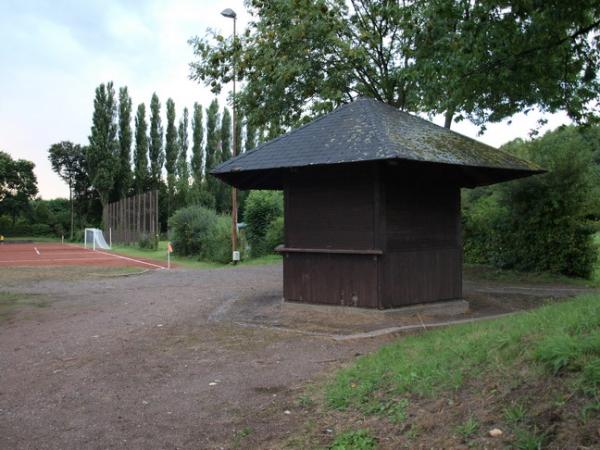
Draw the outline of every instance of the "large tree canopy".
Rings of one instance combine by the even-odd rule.
[[[84,192],[79,191],[76,195],[79,197],[84,197],[89,185],[89,179],[86,183],[81,181],[88,178],[84,150],[80,145],[67,141],[62,142],[54,144],[50,147],[48,157],[53,170],[69,185],[69,197],[71,210],[70,227],[70,231],[71,239],[73,239],[74,227],[74,205],[73,196],[75,188],[84,190]]]
[[[10,214],[14,225],[17,215],[21,212],[27,209],[30,200],[38,193],[37,180],[33,170],[35,166],[33,162],[21,159],[15,160],[6,152],[0,151],[0,214],[5,212]]]
[[[191,78],[207,83],[216,94],[232,79],[234,62],[243,87],[236,100],[253,127],[268,127],[270,136],[280,133],[282,129],[299,124],[318,113],[328,110],[359,95],[367,95],[408,111],[446,114],[448,127],[453,119],[466,117],[479,124],[499,120],[535,107],[550,112],[565,110],[572,118],[581,121],[596,117],[600,88],[597,75],[600,8],[595,0],[582,0],[575,5],[561,0],[512,2],[455,0],[412,1],[362,0],[249,0],[247,5],[254,19],[236,42],[210,31],[207,37],[190,39],[196,59],[191,65]]]

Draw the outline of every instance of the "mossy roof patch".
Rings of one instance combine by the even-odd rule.
[[[462,166],[501,169],[535,173],[542,170],[536,165],[490,146],[373,99],[364,97],[342,106],[331,112],[320,117],[305,125],[227,161],[213,169],[212,174],[219,175],[236,172],[254,171],[382,160],[405,160],[447,164]]]

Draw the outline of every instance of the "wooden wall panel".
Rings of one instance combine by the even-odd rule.
[[[378,308],[377,285],[378,279],[377,275],[378,255],[358,255],[307,253],[287,253],[284,257],[284,298],[288,301],[323,304]]]
[[[383,291],[383,306],[387,308],[429,302],[462,298],[462,251],[458,249],[439,249],[427,251],[420,250],[416,251],[390,252],[384,256],[383,261],[385,285]]]
[[[460,190],[458,186],[446,183],[436,183],[428,176],[412,179],[408,177],[399,180],[396,172],[388,171],[384,178],[385,206],[384,211],[386,232],[385,254],[382,263],[383,278],[382,301],[385,307],[395,307],[412,304],[461,298],[462,294],[462,249],[460,219]]]
[[[332,170],[325,175],[316,170],[292,178],[286,187],[286,246],[301,248],[370,249],[374,248],[375,233],[373,223],[374,206],[373,191],[373,179],[369,165],[360,169]]]

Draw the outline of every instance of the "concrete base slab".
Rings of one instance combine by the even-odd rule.
[[[469,302],[463,299],[450,300],[437,302],[417,304],[396,308],[380,310],[337,305],[324,305],[285,301],[282,302],[282,307],[286,310],[299,312],[304,311],[309,312],[309,311],[329,314],[333,314],[337,316],[358,316],[363,315],[370,318],[377,317],[385,317],[390,318],[404,316],[410,316],[418,314],[437,316],[451,316],[464,314],[469,311]]]

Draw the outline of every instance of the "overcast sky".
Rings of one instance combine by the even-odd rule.
[[[41,197],[46,199],[68,195],[68,188],[51,170],[47,157],[47,150],[51,144],[65,139],[85,145],[89,136],[93,106],[94,89],[100,83],[113,80],[116,87],[127,85],[135,107],[142,102],[148,104],[152,93],[156,91],[163,105],[168,97],[174,98],[179,116],[184,106],[191,107],[196,100],[206,107],[213,96],[208,89],[188,79],[188,64],[193,58],[187,39],[194,35],[204,35],[208,27],[228,33],[231,28],[231,21],[221,16],[220,11],[229,6],[238,13],[240,30],[247,21],[242,0],[215,1],[211,0],[71,0],[0,0],[0,148],[15,157],[35,161]],[[486,134],[477,137],[477,128],[466,122],[452,126],[454,130],[479,139],[496,147],[516,137],[527,137],[530,129],[535,126],[538,116],[519,115],[510,126],[506,123],[489,125]],[[550,117],[546,130],[567,122],[566,117],[560,114]]]

